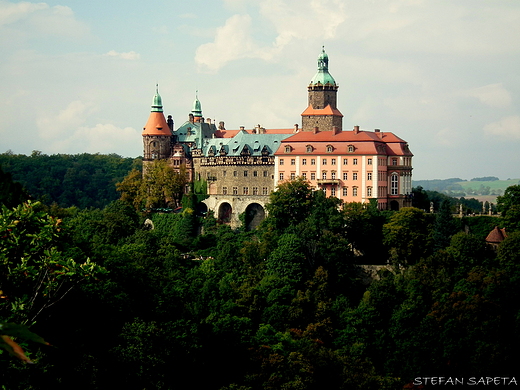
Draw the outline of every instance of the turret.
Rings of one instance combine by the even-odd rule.
[[[158,84],[156,87],[156,92],[153,98],[150,115],[142,133],[144,150],[143,155],[143,161],[151,161],[155,159],[166,159],[170,157],[172,148],[173,136],[172,130],[173,124],[172,120],[170,125],[166,120],[163,113],[162,99],[158,91]]]

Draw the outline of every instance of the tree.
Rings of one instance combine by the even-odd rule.
[[[448,246],[451,238],[456,232],[458,228],[452,216],[451,207],[451,202],[448,200],[444,200],[441,204],[441,206],[436,215],[434,226],[433,238],[434,240],[434,247],[437,249],[442,249]]]
[[[296,226],[307,218],[312,206],[312,190],[308,182],[299,176],[297,179],[286,182],[279,185],[277,190],[271,193],[269,202],[266,206],[269,213],[270,220],[274,221],[276,228],[280,229],[284,229],[290,226]]]
[[[391,257],[394,262],[401,264],[414,264],[422,257],[426,256],[430,251],[431,242],[430,235],[430,231],[431,223],[424,212],[416,208],[403,208],[392,216],[389,223],[385,224],[383,228],[385,244],[389,246]]]
[[[497,208],[502,214],[502,216],[505,216],[507,212],[512,206],[516,205],[520,205],[520,185],[514,185],[509,187],[505,190],[504,195],[497,197]]]
[[[44,212],[38,211],[39,203],[28,202],[10,210],[2,206],[0,217],[0,289],[2,293],[2,298],[0,302],[0,315],[5,319],[10,319],[20,323],[33,322],[43,310],[51,307],[60,301],[73,287],[82,282],[91,279],[104,272],[102,268],[87,260],[82,264],[64,256],[57,248],[61,227],[61,220],[52,217]]]

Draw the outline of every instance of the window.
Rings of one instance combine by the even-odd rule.
[[[355,158],[353,160],[353,165],[357,165],[358,164],[358,160],[359,159]]]
[[[397,160],[398,159],[394,158],[392,160],[392,165],[395,166],[397,165]]]
[[[311,145],[307,145],[306,147],[306,151],[307,153],[311,153],[313,151],[313,147]]]
[[[253,187],[252,191],[252,195],[258,195],[258,187]]]
[[[327,145],[326,150],[326,151],[330,153],[331,152],[333,151],[333,146],[331,145]]]
[[[331,159],[331,165],[336,165],[336,159]]]
[[[367,161],[367,165],[372,165],[372,158],[368,158]]]
[[[323,172],[322,173],[322,179],[325,180],[327,179],[327,172],[325,171]]]
[[[305,172],[302,173],[302,178],[305,179],[307,178],[307,173]]]
[[[322,159],[322,165],[327,165],[327,159]]]
[[[333,171],[331,173],[331,179],[334,180],[336,179],[336,173],[337,172]]]
[[[279,165],[284,165],[284,159],[280,159],[279,161]]]
[[[227,187],[222,187],[222,193],[225,195],[227,195],[228,190]]]
[[[226,171],[223,171],[222,174],[223,177],[226,177],[227,173]]]
[[[367,175],[367,180],[371,181],[372,179],[372,172],[368,172]]]
[[[368,186],[370,187],[367,187],[367,197],[371,197],[372,195],[372,187]]]
[[[316,178],[316,174],[317,173],[313,172],[311,174],[311,180],[315,180]]]
[[[263,187],[262,190],[262,195],[268,195],[268,187]]]
[[[344,196],[348,196],[348,187],[343,187],[342,190],[342,195]]]
[[[279,179],[280,181],[284,180],[284,173],[283,172],[279,174]]]
[[[295,165],[296,163],[295,164],[295,159],[291,159],[291,165]]]
[[[358,189],[357,187],[353,187],[352,191],[352,195],[355,196],[359,195],[358,194]]]
[[[238,195],[238,187],[233,187],[232,192],[233,190],[233,195]]]
[[[357,180],[358,178],[358,174],[359,173],[355,172],[353,174],[353,180]]]
[[[348,165],[348,160],[349,159],[345,158],[343,160],[343,165]]]
[[[291,181],[292,180],[296,179],[295,178],[295,173],[294,172],[290,174]]]
[[[302,159],[302,165],[307,165],[307,159],[303,158],[305,159]]]
[[[335,197],[336,195],[336,189],[337,188],[333,187],[331,189],[331,196]]]
[[[311,165],[316,165],[316,160],[315,159],[311,159]]]
[[[233,176],[236,177],[238,176],[238,172],[237,171],[233,171]]]
[[[290,153],[291,151],[291,147],[289,146],[285,146],[285,153]]]
[[[398,177],[397,173],[393,173],[391,177],[391,195],[398,195]]]
[[[246,169],[244,172],[244,177],[247,177],[248,176],[248,172]]]
[[[348,173],[344,172],[343,175],[343,180],[348,180]]]
[[[258,176],[258,171],[253,171],[253,176],[256,177]]]
[[[354,153],[354,147],[353,145],[349,145],[348,148],[348,152],[352,153],[353,151]]]
[[[268,171],[263,171],[263,177],[268,177]]]
[[[248,195],[249,193],[249,188],[247,187],[243,187],[243,195]]]
[[[327,189],[326,191],[326,187],[323,187],[322,190],[325,195],[326,195]]]

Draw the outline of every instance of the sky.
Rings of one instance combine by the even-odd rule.
[[[414,180],[496,176],[502,179],[520,178],[520,0],[277,0],[124,0],[68,0],[37,2],[0,1],[0,153],[31,154],[35,149],[46,154],[115,153],[129,158],[142,155],[141,131],[148,118],[157,82],[166,115],[172,115],[177,127],[187,121],[197,90],[204,117],[225,122],[226,129],[251,128],[258,124],[266,128],[290,128],[299,122],[307,104],[307,86],[317,70],[317,60],[323,45],[329,57],[329,70],[339,86],[338,107],[343,114],[343,130],[359,126],[363,130],[391,131],[408,142],[413,153]]]

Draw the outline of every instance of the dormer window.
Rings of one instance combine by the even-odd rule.
[[[332,145],[327,145],[326,148],[326,150],[328,153],[333,152],[334,149]]]
[[[311,145],[307,145],[306,148],[306,152],[309,153],[313,152],[313,147]]]
[[[353,153],[355,150],[354,146],[352,145],[348,145],[348,151],[349,153]]]
[[[292,149],[291,146],[287,145],[286,147],[285,145],[285,153],[290,153]]]

